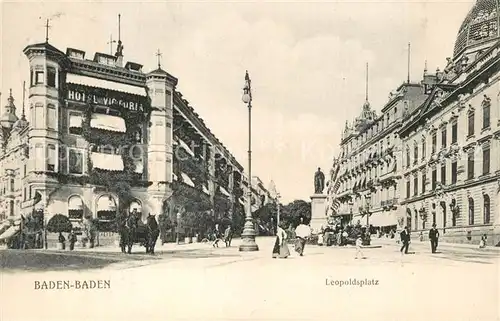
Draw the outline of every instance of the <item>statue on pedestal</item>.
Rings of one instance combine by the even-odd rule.
[[[322,194],[325,186],[325,176],[321,170],[322,169],[318,167],[318,169],[315,174],[314,176],[314,180],[315,194]]]

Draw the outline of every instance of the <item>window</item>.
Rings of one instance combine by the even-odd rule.
[[[56,150],[54,145],[50,144],[47,149],[47,168],[46,166],[47,171],[55,171],[56,167]]]
[[[483,218],[484,224],[489,224],[490,222],[490,199],[488,195],[484,193],[483,198],[483,203],[484,201],[483,210]]]
[[[418,146],[416,142],[414,144],[414,163],[417,163],[418,159]]]
[[[482,174],[485,175],[489,174],[490,172],[490,146],[484,146],[483,149],[483,167]]]
[[[471,198],[469,198],[468,201],[468,213],[469,225],[474,225],[474,200]]]
[[[36,143],[34,147],[35,150],[34,155],[34,160],[35,164],[34,169],[36,171],[45,171],[46,166],[45,164],[46,154],[45,147],[40,143]]]
[[[436,204],[433,203],[432,206],[433,209],[432,214],[432,223],[433,225],[436,224],[436,212],[435,207],[436,209]]]
[[[424,173],[426,172],[422,173],[422,193],[425,193],[426,191],[426,173]]]
[[[406,184],[406,192],[407,198],[410,198],[410,180],[408,177]]]
[[[486,129],[490,127],[490,104],[488,103],[483,103],[483,129]]]
[[[47,107],[47,127],[51,129],[56,129],[57,127],[57,118],[56,109],[54,105],[52,104],[48,104]]]
[[[468,117],[468,136],[470,136],[474,135],[474,112],[469,112]]]
[[[75,149],[69,149],[68,161],[68,165],[69,173],[72,174],[83,174],[83,152],[79,150]]]
[[[452,144],[457,142],[458,130],[458,123],[456,122],[455,121],[452,125]]]
[[[33,120],[35,129],[36,128],[46,128],[45,116],[44,105],[41,103],[35,103],[35,110],[34,117],[35,119]]]
[[[407,148],[406,153],[406,164],[408,168],[410,165],[410,150],[411,149]]]
[[[441,143],[441,148],[446,148],[447,146],[447,132],[446,128],[443,128],[441,132],[441,138],[442,142]]]
[[[457,162],[456,160],[452,162],[451,167],[451,182],[452,184],[456,184],[457,180]]]
[[[414,211],[415,217],[415,230],[418,230],[418,211],[416,210]]]
[[[35,70],[35,84],[44,84],[44,72],[42,71],[37,70],[36,72]]]
[[[446,164],[442,164],[441,167],[441,183],[442,185],[446,185]]]
[[[437,138],[437,134],[434,132],[432,135],[432,152],[430,153],[434,154],[436,152]]]
[[[81,114],[76,112],[71,112],[69,113],[68,122],[68,133],[74,135],[81,135],[82,133],[82,123],[83,119]]]
[[[81,220],[83,217],[83,202],[80,196],[76,195],[72,195],[68,200],[68,216],[70,220]]]
[[[414,178],[414,189],[413,193],[414,191],[413,195],[416,196],[418,195],[418,175],[415,175]]]
[[[425,159],[426,157],[426,142],[424,138],[422,141],[422,159]]]
[[[14,179],[10,179],[9,184],[10,182],[9,186],[10,184],[9,188],[10,192],[14,192],[15,190],[15,181]]]
[[[468,166],[467,171],[468,169],[467,178],[468,179],[473,179],[474,177],[474,152],[469,152],[468,157]]]
[[[47,85],[50,87],[56,87],[56,69],[53,67],[48,67],[47,70]]]
[[[434,168],[432,171],[432,190],[435,190],[437,181],[437,170]]]

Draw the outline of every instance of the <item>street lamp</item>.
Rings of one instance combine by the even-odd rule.
[[[178,245],[180,241],[179,236],[180,230],[181,214],[179,211],[176,216],[177,220],[177,229],[176,238],[176,242]]]
[[[247,208],[245,221],[244,228],[242,235],[242,243],[239,247],[239,251],[257,251],[259,250],[258,246],[255,241],[256,231],[255,232],[252,216],[251,206],[252,194],[252,185],[251,162],[251,112],[252,104],[251,81],[249,76],[248,71],[246,71],[245,78],[245,85],[243,89],[242,101],[247,104],[248,110],[248,119],[249,123],[248,130],[248,179],[247,202]]]

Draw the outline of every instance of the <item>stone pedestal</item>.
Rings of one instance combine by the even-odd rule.
[[[315,194],[310,197],[311,199],[311,219],[310,226],[314,232],[312,233],[317,233],[322,225],[326,225],[327,221],[326,210],[327,201],[326,203],[327,196],[323,194]]]

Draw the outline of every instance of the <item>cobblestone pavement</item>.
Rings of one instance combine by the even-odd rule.
[[[110,249],[82,250],[71,254],[63,253],[44,254],[49,257],[68,256],[84,259],[99,258],[115,259],[100,269],[53,271],[10,272],[2,274],[2,292],[12,294],[1,298],[4,307],[0,313],[0,321],[26,320],[134,320],[316,320],[320,319],[355,320],[499,320],[499,257],[496,252],[467,249],[441,248],[441,253],[431,254],[426,246],[414,245],[411,249],[416,253],[402,256],[395,245],[387,245],[377,248],[362,249],[366,259],[354,259],[355,249],[351,247],[332,247],[306,246],[305,254],[302,258],[293,253],[287,260],[271,259],[273,238],[258,238],[260,252],[238,253],[238,239],[232,247],[215,249],[208,244],[166,245],[158,248],[158,254],[154,257],[138,254],[127,256]],[[111,289],[63,290],[34,290],[34,282],[45,280],[110,280]],[[25,309],[25,295],[35,298],[44,309]]]

